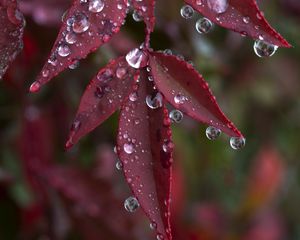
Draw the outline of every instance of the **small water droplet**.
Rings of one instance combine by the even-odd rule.
[[[210,126],[206,129],[206,135],[209,140],[216,140],[221,134],[221,130],[217,128]]]
[[[163,103],[163,95],[162,97],[161,93],[157,92],[154,96],[152,95],[148,95],[146,98],[146,103],[148,107],[152,109],[156,109],[162,107]]]
[[[181,111],[177,110],[172,110],[169,114],[169,118],[173,121],[171,122],[180,123],[182,121],[183,117],[183,113]]]
[[[64,44],[62,44],[58,46],[57,51],[58,55],[62,57],[66,57],[70,55],[71,53],[71,51],[68,45]]]
[[[151,222],[150,224],[150,228],[151,230],[155,230],[157,227],[157,223],[155,222]]]
[[[207,0],[207,4],[210,9],[215,12],[219,14],[222,13],[223,13],[227,10],[228,6],[228,1],[226,0]]]
[[[131,196],[132,197],[128,197],[124,202],[124,209],[125,207],[126,211],[131,212],[131,213],[136,211],[140,206],[139,202],[138,201],[135,197]]]
[[[101,0],[89,0],[89,11],[96,13],[98,13],[102,11],[105,5],[103,1]]]
[[[121,161],[117,161],[116,164],[116,169],[120,171],[123,169],[123,165]]]
[[[232,137],[230,140],[230,145],[234,150],[238,150],[244,147],[246,143],[246,139],[242,137]]]
[[[86,15],[82,13],[78,13],[73,17],[72,28],[75,33],[81,33],[86,32],[89,28],[90,24]]]
[[[143,17],[141,13],[139,11],[135,10],[134,11],[132,15],[132,19],[133,17],[134,21],[138,22],[143,21]]]
[[[203,33],[207,33],[211,30],[213,25],[211,21],[209,19],[205,18],[201,18],[196,22],[195,27],[198,33],[203,34]]]
[[[182,104],[188,99],[186,97],[181,94],[178,94],[174,96],[174,102],[177,104]]]
[[[189,5],[185,5],[181,8],[180,12],[181,16],[186,19],[188,19],[192,18],[194,13],[194,9],[190,6]]]
[[[124,151],[128,154],[132,154],[134,150],[134,148],[133,144],[129,143],[125,143],[123,146]]]

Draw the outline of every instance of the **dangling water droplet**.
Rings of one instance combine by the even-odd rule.
[[[206,135],[209,140],[215,140],[220,136],[221,132],[221,130],[211,126],[209,126],[206,130]]]
[[[143,17],[142,14],[138,13],[140,12],[136,10],[135,9],[132,15],[132,19],[133,17],[134,21],[138,22],[143,21]]]
[[[126,60],[128,64],[132,67],[137,69],[142,68],[146,66],[147,66],[148,61],[148,57],[146,53],[142,50],[138,48],[135,48],[126,55]]]
[[[255,41],[254,46],[253,46],[255,54],[259,57],[271,57],[277,51],[278,47],[278,46],[271,44],[260,40],[256,40],[258,41]]]
[[[124,202],[124,209],[125,207],[126,211],[131,212],[131,213],[136,211],[140,206],[140,205],[137,199],[136,198],[131,196],[132,197],[128,197]]]
[[[132,154],[134,150],[134,148],[133,144],[129,143],[125,143],[123,146],[123,148],[125,152],[125,153],[130,154]]]
[[[157,223],[155,222],[151,222],[150,224],[150,228],[151,230],[155,230],[157,227]]]
[[[90,24],[88,20],[87,16],[82,13],[79,13],[75,15],[72,23],[72,28],[75,33],[81,33],[86,32],[89,28]]]
[[[194,9],[190,6],[189,5],[185,5],[181,8],[180,12],[182,17],[186,19],[188,19],[192,18],[194,13]]]
[[[227,10],[228,6],[228,1],[226,0],[207,0],[208,7],[213,11],[219,14],[222,13],[223,13]]]
[[[156,238],[158,239],[156,240],[164,240],[164,238],[162,234],[157,234]]]
[[[66,57],[70,55],[71,53],[71,51],[68,45],[64,44],[63,44],[59,45],[59,46],[57,50],[58,55],[60,55],[62,57]]]
[[[181,111],[177,110],[172,110],[169,114],[169,118],[173,121],[171,122],[180,123],[182,121],[183,117],[183,113]]]
[[[238,150],[244,147],[246,143],[246,139],[242,137],[232,137],[230,140],[230,145],[234,150]]]
[[[116,164],[116,169],[120,171],[123,169],[123,165],[121,161],[117,161]]]
[[[105,5],[103,1],[101,0],[90,0],[89,3],[89,11],[96,13],[98,13],[102,11]]]
[[[205,18],[201,18],[196,22],[195,27],[198,33],[203,34],[203,33],[207,33],[211,30],[213,25],[211,21],[209,19]]]
[[[155,96],[148,95],[146,98],[146,103],[148,107],[152,109],[156,109],[162,107],[163,103],[163,95],[162,97],[161,93],[157,92],[155,95]]]

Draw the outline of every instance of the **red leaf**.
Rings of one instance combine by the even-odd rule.
[[[255,0],[217,0],[219,1],[211,0],[184,0],[187,4],[191,5],[194,9],[215,23],[221,26],[240,33],[244,35],[248,35],[255,39],[259,39],[278,46],[283,47],[291,47],[291,45],[278,33],[271,27],[264,17],[263,13],[259,9]]]
[[[151,52],[149,55],[151,71],[155,82],[158,88],[169,102],[176,108],[193,118],[201,122],[206,123],[219,129],[231,136],[240,137],[242,136],[238,129],[226,117],[222,112],[219,107],[207,84],[199,73],[191,65],[175,56],[166,55],[156,52]]]
[[[71,132],[66,147],[69,148],[79,140],[83,136],[91,131],[99,125],[115,112],[127,98],[132,90],[134,83],[135,75],[135,71],[133,68],[129,67],[124,57],[121,57],[110,62],[105,68],[101,69],[87,87],[81,99],[80,105],[75,119],[71,129]]]
[[[9,64],[15,59],[18,53],[22,50],[23,44],[22,38],[23,36],[23,30],[25,23],[22,13],[18,9],[16,0],[0,0],[0,25],[1,29],[0,34],[0,81],[7,70]]]
[[[92,8],[93,0],[86,3],[81,3],[77,0],[74,0],[73,4],[66,15],[62,26],[47,63],[44,66],[40,74],[37,78],[37,81],[33,83],[30,89],[31,92],[35,92],[39,90],[41,86],[49,81],[69,66],[80,59],[85,58],[90,52],[94,51],[99,47],[111,39],[112,35],[119,31],[126,15],[127,4],[127,0],[103,0],[103,5],[95,5]]]
[[[155,94],[155,92],[151,87],[145,72],[142,72],[138,90],[122,108],[120,116],[118,138],[118,153],[123,165],[123,169],[126,179],[144,211],[151,221],[156,225],[157,236],[164,237],[160,239],[172,239],[170,228],[170,208],[169,203],[170,195],[171,173],[172,151],[173,145],[171,138],[170,122],[167,111],[164,106],[156,109],[151,109],[146,105],[145,100],[147,96]],[[162,149],[165,145],[165,150]]]
[[[155,7],[155,0],[146,0],[142,1],[138,0],[133,0],[132,3],[133,6],[137,12],[143,19],[146,25],[146,45],[148,45],[150,40],[150,33],[153,32],[155,24],[155,17],[154,13]]]

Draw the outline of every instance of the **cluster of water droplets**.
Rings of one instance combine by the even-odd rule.
[[[216,21],[222,23],[222,17],[221,19],[222,14],[226,12],[229,7],[228,0],[195,0],[195,4],[200,7],[208,6],[211,10],[217,14]],[[259,35],[258,40],[254,42],[254,46],[253,46],[255,54],[260,57],[271,57],[275,53],[278,48],[278,46],[272,44],[264,41],[264,35]],[[201,34],[210,32],[213,27],[213,23],[208,19],[204,17],[197,20],[195,26],[197,32]],[[194,10],[192,6],[188,5],[184,5],[180,11],[182,17],[186,19],[191,19],[194,15]],[[251,24],[251,20],[249,16],[243,16],[242,19],[243,24]],[[263,20],[262,13],[258,13],[256,16],[258,20]],[[260,28],[257,24],[253,27],[257,30]],[[246,36],[248,32],[242,32],[241,35]]]

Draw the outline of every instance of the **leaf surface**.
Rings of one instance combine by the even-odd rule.
[[[74,0],[73,4],[66,14],[61,29],[48,59],[37,79],[31,86],[30,91],[35,92],[39,90],[41,86],[49,81],[65,69],[79,60],[86,57],[90,52],[94,51],[99,47],[110,40],[113,35],[118,32],[125,19],[127,7],[127,0],[104,0],[97,5],[97,1],[92,1],[82,2],[78,0]]]
[[[171,104],[176,108],[193,118],[199,121],[215,127],[221,130],[231,136],[240,137],[242,136],[238,129],[233,124],[222,112],[219,107],[207,84],[199,73],[194,69],[192,65],[180,59],[175,56],[167,55],[157,52],[151,52],[149,59],[151,70],[155,83],[166,99]]]
[[[131,94],[130,100],[122,107],[120,117],[117,144],[119,157],[123,164],[123,170],[127,181],[133,193],[138,200],[145,213],[156,228],[158,236],[162,239],[172,239],[170,228],[170,196],[171,174],[171,168],[173,144],[171,138],[170,122],[167,111],[163,105],[156,109],[150,109],[147,105],[145,100],[147,96],[153,96],[155,92],[147,78],[147,73],[143,71],[141,77],[137,92]]]
[[[183,0],[188,4],[192,6],[197,11],[215,23],[221,26],[240,33],[243,35],[247,35],[255,39],[259,39],[278,46],[283,47],[291,47],[291,45],[278,33],[272,28],[265,18],[263,13],[259,9],[257,4],[255,0],[188,0]]]
[[[76,117],[72,125],[70,135],[65,147],[69,148],[74,144],[83,136],[91,131],[99,125],[115,112],[116,110],[120,108],[122,104],[128,97],[133,87],[135,80],[135,71],[133,68],[129,67],[124,57],[121,57],[110,62],[105,68],[101,69],[88,86],[83,94]]]
[[[23,47],[23,30],[25,25],[25,21],[22,14],[18,9],[16,0],[0,0],[0,29],[1,27],[0,36],[0,81],[8,68],[9,64],[14,60]]]

